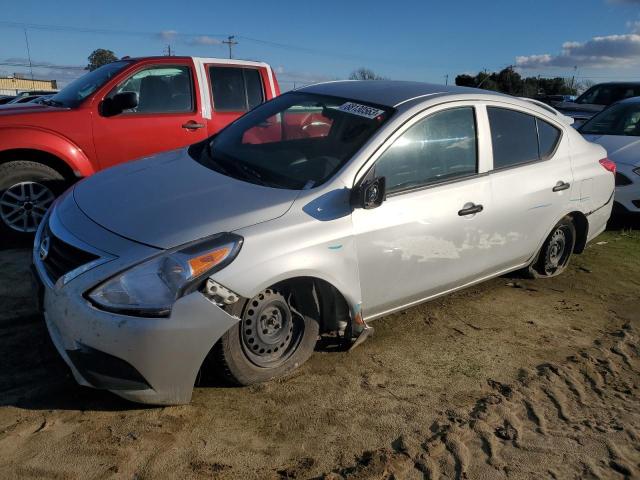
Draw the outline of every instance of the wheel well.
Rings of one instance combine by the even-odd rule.
[[[569,216],[574,224],[576,232],[576,242],[574,248],[574,253],[578,254],[583,252],[586,246],[589,225],[587,217],[580,211],[570,212]]]
[[[350,311],[348,303],[340,291],[327,281],[313,277],[296,277],[279,282],[270,288],[282,292],[291,303],[293,307],[301,313],[319,321],[320,325],[320,333],[344,330],[350,320]]]
[[[0,152],[0,164],[20,160],[24,160],[36,162],[46,165],[60,173],[67,181],[75,181],[77,178],[72,169],[65,161],[54,155],[40,150],[28,149],[12,149]]]

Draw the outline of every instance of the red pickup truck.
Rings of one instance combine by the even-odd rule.
[[[257,62],[193,57],[145,57],[120,60],[103,66],[76,80],[42,104],[26,104],[0,107],[0,237],[25,236],[34,232],[50,204],[70,183],[111,166],[162,151],[183,147],[209,137],[253,107],[278,95],[280,91],[273,69],[265,63]]]

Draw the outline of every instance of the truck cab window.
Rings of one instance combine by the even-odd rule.
[[[189,66],[163,66],[144,69],[134,74],[118,87],[115,93],[128,92],[136,92],[138,96],[138,106],[133,111],[137,113],[165,113],[193,111],[193,93],[191,76]]]
[[[246,111],[250,110],[264,101],[264,95],[262,82],[260,73],[257,69],[229,67],[210,67],[209,71],[213,97],[213,103],[215,111]]]

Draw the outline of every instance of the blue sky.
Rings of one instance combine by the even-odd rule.
[[[228,2],[208,1],[171,2],[145,0],[99,2],[69,0],[46,6],[41,2],[22,0],[4,4],[0,21],[0,63],[21,64],[27,58],[24,33],[19,24],[26,24],[33,62],[52,66],[35,70],[36,77],[53,77],[64,81],[82,72],[65,67],[85,65],[88,54],[95,48],[109,48],[119,56],[160,55],[169,43],[177,54],[205,56],[227,56],[227,47],[219,42],[228,34],[237,34],[239,43],[234,50],[234,57],[267,61],[276,68],[285,88],[314,81],[346,77],[355,67],[366,66],[386,77],[444,83],[446,74],[451,82],[456,74],[484,69],[497,70],[511,64],[519,65],[522,74],[571,76],[576,65],[578,77],[599,80],[640,78],[640,34],[640,0],[538,0],[534,2],[497,1],[321,1]],[[0,64],[0,74],[26,71],[22,66]]]

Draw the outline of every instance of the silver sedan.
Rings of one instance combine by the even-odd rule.
[[[242,386],[285,375],[302,364],[311,354],[320,335],[329,335],[352,347],[372,332],[370,320],[517,269],[536,277],[551,277],[564,271],[571,256],[604,230],[612,205],[615,165],[607,159],[604,149],[583,139],[557,112],[528,101],[478,90],[407,82],[373,81],[369,82],[328,82],[288,93],[258,107],[207,141],[113,168],[82,181],[57,200],[37,233],[33,253],[36,277],[42,286],[43,310],[52,340],[80,384],[108,390],[133,401],[157,404],[189,403],[197,374],[207,359],[230,380]]]
[[[583,125],[579,129],[586,139],[602,146],[606,149],[611,160],[615,162],[617,167],[615,205],[620,213],[640,214],[640,97],[634,97],[615,104],[600,113]]]

